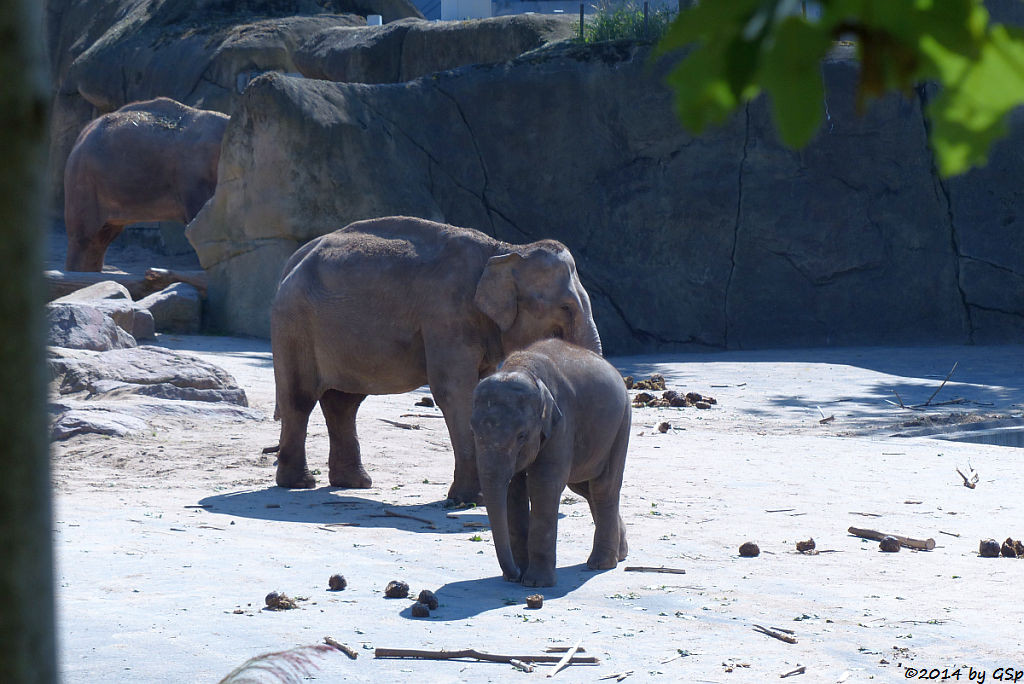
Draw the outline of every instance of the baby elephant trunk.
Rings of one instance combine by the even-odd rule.
[[[509,581],[520,581],[521,571],[514,559],[511,547],[507,509],[508,484],[511,478],[488,478],[481,475],[483,482],[483,495],[492,532],[497,557],[505,579]]]

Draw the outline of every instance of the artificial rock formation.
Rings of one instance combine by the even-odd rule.
[[[856,115],[853,97],[858,68],[851,55],[836,54],[822,66],[827,85],[827,120],[813,144],[798,152],[777,143],[765,100],[755,101],[724,125],[695,138],[681,129],[647,49],[628,42],[588,46],[565,45],[539,50],[507,63],[456,69],[394,87],[331,83],[266,74],[247,89],[225,137],[219,189],[187,232],[211,278],[209,302],[213,327],[234,333],[267,335],[269,307],[281,266],[293,250],[310,239],[358,219],[403,213],[473,227],[514,243],[549,237],[564,241],[574,253],[609,354],[691,348],[1010,340],[1024,332],[1022,227],[1013,207],[1020,205],[1020,127],[994,152],[989,166],[948,182],[938,179],[927,143],[922,92],[908,99],[893,95],[876,102],[862,118]]]

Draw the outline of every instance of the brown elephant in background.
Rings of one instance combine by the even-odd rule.
[[[556,543],[559,502],[566,486],[587,499],[595,524],[593,547],[586,565],[592,569],[611,569],[628,554],[625,526],[618,510],[631,423],[630,400],[620,373],[602,357],[561,340],[543,340],[508,356],[499,371],[482,380],[474,392],[472,422],[479,472],[497,556],[505,578],[529,586],[553,586],[556,581]]]
[[[106,249],[127,224],[143,221],[191,221],[213,194],[216,187],[221,143],[229,118],[221,113],[193,108],[162,97],[128,105],[91,121],[79,135],[65,166],[65,217],[68,245],[65,267],[71,271],[102,271]]]
[[[519,246],[501,242],[477,231],[409,217],[390,217],[357,222],[305,244],[287,262],[271,311],[271,332],[278,412],[281,428],[276,483],[282,487],[311,488],[316,483],[306,464],[305,441],[309,414],[318,400],[327,423],[330,438],[329,481],[332,486],[366,488],[372,484],[361,462],[355,423],[358,406],[368,394],[403,393],[427,384],[444,416],[455,455],[455,475],[447,497],[456,503],[481,500],[470,418],[473,392],[480,378],[493,372],[508,353],[544,338],[561,337],[600,354],[601,346],[588,295],[580,283],[572,255],[563,244],[549,239]]]

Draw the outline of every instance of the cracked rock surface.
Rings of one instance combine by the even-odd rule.
[[[395,86],[333,83],[268,74],[251,83],[225,136],[220,187],[187,232],[211,278],[211,323],[233,333],[267,336],[269,306],[282,264],[300,244],[354,221],[377,216],[412,215],[474,228],[515,244],[550,237],[568,244],[593,303],[604,346],[610,354],[694,349],[869,344],[997,342],[1017,339],[1024,330],[1024,246],[1015,208],[1024,198],[1016,180],[1024,169],[1014,147],[1024,134],[1018,125],[992,156],[991,167],[940,183],[930,154],[922,108],[928,96],[883,98],[857,117],[853,93],[858,71],[851,55],[838,50],[823,65],[828,116],[818,137],[800,153],[785,148],[775,139],[768,103],[759,98],[723,125],[695,138],[679,128],[659,67],[651,68],[648,49],[628,41],[591,46],[559,44],[533,51],[507,63],[457,69]]]

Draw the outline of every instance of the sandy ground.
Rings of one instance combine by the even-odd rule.
[[[569,667],[556,677],[582,683],[631,670],[629,681],[766,681],[805,665],[804,682],[896,681],[918,671],[1000,678],[1008,668],[1024,671],[1024,611],[1020,600],[1024,560],[978,558],[979,539],[1024,537],[1022,449],[892,435],[1017,415],[1024,411],[1024,346],[810,350],[612,358],[624,374],[664,373],[670,388],[713,395],[719,403],[711,409],[636,409],[622,500],[631,554],[615,571],[591,572],[585,568],[593,527],[586,505],[566,492],[559,527],[558,586],[546,589],[543,609],[525,609],[529,589],[501,580],[484,511],[442,508],[454,462],[439,411],[413,406],[426,391],[367,399],[357,422],[373,489],[288,491],[273,487],[274,457],[260,452],[277,441],[271,356],[267,342],[229,338],[160,336],[157,343],[216,362],[236,377],[263,420],[163,422],[130,439],[78,436],[53,446],[59,635],[62,674],[67,682],[214,682],[254,655],[322,642],[327,634],[359,651],[358,660],[335,652],[312,655],[315,681],[517,681],[530,676],[504,664],[374,659],[373,648],[476,649],[501,654],[534,654],[579,640],[601,664]],[[936,540],[932,552],[881,553],[877,544],[846,534],[850,525]],[[436,592],[441,605],[427,620],[410,617],[411,601],[383,599],[384,585],[394,578]],[[317,410],[307,440],[311,466],[326,471],[327,434]],[[296,611],[263,611],[263,597],[273,589],[304,599]],[[963,401],[920,410],[902,409],[885,400],[924,403],[956,362],[957,370],[933,401]],[[629,565],[682,567],[684,575],[624,572]],[[791,630],[795,645],[757,633],[754,624]],[[794,544],[811,536],[827,554],[798,555]],[[740,558],[736,549],[750,539],[761,545],[759,558]],[[327,592],[328,576],[340,572],[349,580],[345,591]],[[956,470],[980,474],[976,489],[965,488]],[[404,430],[381,419],[418,425]],[[429,520],[431,526],[387,511]]]

